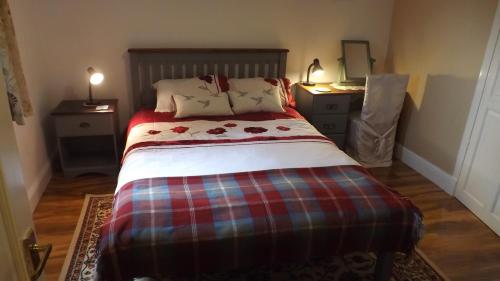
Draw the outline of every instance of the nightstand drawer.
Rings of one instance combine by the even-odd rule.
[[[317,130],[324,134],[345,133],[346,129],[348,116],[346,115],[316,115],[312,117],[311,122]]]
[[[350,96],[346,95],[315,95],[313,103],[313,110],[314,114],[341,114],[349,112]]]
[[[341,149],[343,149],[345,144],[345,138],[346,138],[345,134],[326,134],[328,135],[324,135],[329,138]]]
[[[114,135],[113,122],[113,116],[110,114],[100,114],[90,115],[85,115],[57,116],[55,119],[56,130],[59,137],[76,136],[109,135]]]

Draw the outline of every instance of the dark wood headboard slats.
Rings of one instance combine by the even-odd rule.
[[[133,112],[143,108],[154,108],[156,101],[156,93],[151,84],[162,79],[171,79],[188,78],[211,74],[221,74],[231,78],[264,77],[284,77],[286,72],[287,49],[177,49],[168,48],[164,49],[129,49],[133,104]]]
[[[147,54],[156,53],[216,53],[239,53],[237,54],[246,53],[253,53],[251,54],[260,53],[287,53],[290,51],[287,49],[274,49],[270,48],[266,49],[252,48],[131,48],[127,50],[130,53],[149,53]]]

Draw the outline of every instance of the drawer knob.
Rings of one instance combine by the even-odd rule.
[[[327,110],[334,110],[338,109],[338,104],[327,104],[326,107]]]
[[[84,128],[89,128],[90,126],[91,125],[87,122],[83,122],[79,124],[79,127]]]

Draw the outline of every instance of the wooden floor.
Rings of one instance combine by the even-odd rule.
[[[412,200],[424,212],[425,236],[418,246],[451,280],[484,281],[500,280],[500,238],[481,222],[457,200],[449,196],[429,181],[400,162],[396,162],[393,167],[372,169],[373,173],[381,180]],[[90,175],[71,180],[67,180],[59,176],[53,177],[34,214],[35,223],[40,243],[52,243],[54,248],[46,268],[46,280],[57,280],[81,210],[85,194],[113,193],[116,182],[114,178],[102,176]]]

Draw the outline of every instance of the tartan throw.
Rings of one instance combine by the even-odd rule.
[[[98,274],[100,280],[130,280],[134,277],[150,277],[160,279],[168,276],[251,268],[258,266],[270,266],[285,262],[304,262],[315,258],[328,257],[355,251],[377,252],[382,251],[411,252],[420,238],[422,226],[422,214],[410,201],[391,190],[371,176],[367,170],[359,166],[337,166],[332,167],[284,169],[205,176],[154,178],[133,181],[122,187],[115,196],[112,215],[103,226],[98,249]]]

